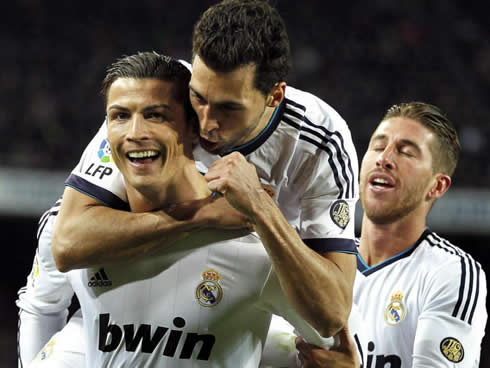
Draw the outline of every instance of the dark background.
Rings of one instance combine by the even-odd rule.
[[[276,5],[287,22],[295,68],[288,83],[318,95],[336,109],[349,123],[360,158],[376,124],[390,105],[404,101],[419,100],[439,105],[455,124],[460,134],[463,150],[461,161],[453,179],[454,188],[490,189],[489,141],[490,135],[490,28],[486,12],[480,2],[436,0],[391,1],[387,0],[336,2],[306,0],[299,2],[276,0]],[[77,163],[82,151],[103,120],[104,110],[99,91],[106,67],[123,54],[152,50],[190,60],[191,28],[201,12],[215,1],[102,1],[92,6],[90,2],[72,2],[23,0],[2,4],[2,20],[0,30],[0,167],[69,171]],[[16,359],[16,329],[17,323],[16,292],[23,285],[30,270],[35,249],[35,232],[39,215],[6,214],[0,217],[0,230],[4,237],[3,245],[5,265],[0,276],[1,301],[0,306],[0,367],[14,367]],[[488,273],[490,267],[488,230],[478,235],[462,231],[447,238],[473,255]],[[490,347],[488,337],[484,341],[481,367],[489,367]]]

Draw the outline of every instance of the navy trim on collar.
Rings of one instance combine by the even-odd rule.
[[[95,185],[84,179],[74,174],[71,174],[65,182],[65,186],[68,186],[99,201],[105,206],[120,210],[126,211],[130,210],[129,204],[121,199],[117,196],[111,192],[105,189]]]
[[[271,136],[279,124],[282,118],[284,112],[286,101],[284,98],[279,106],[277,106],[270,120],[267,125],[255,138],[248,142],[239,146],[234,147],[221,155],[221,156],[225,156],[233,152],[239,152],[245,156],[256,150],[259,147]]]
[[[380,263],[376,265],[371,267],[366,264],[358,252],[357,259],[357,267],[360,272],[367,276],[395,262],[399,260],[410,256],[415,250],[418,246],[431,232],[429,229],[425,229],[424,231],[415,244],[406,250]]]

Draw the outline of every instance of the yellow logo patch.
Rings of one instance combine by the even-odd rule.
[[[330,209],[330,215],[333,222],[338,226],[343,229],[347,226],[350,220],[350,215],[349,206],[346,201],[342,200],[338,200],[333,203]]]
[[[447,337],[441,341],[440,348],[441,352],[445,358],[452,362],[457,363],[461,362],[464,357],[464,349],[461,343],[456,339],[451,337]]]

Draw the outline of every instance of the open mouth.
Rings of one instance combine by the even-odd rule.
[[[157,151],[151,150],[146,150],[144,151],[136,151],[127,153],[126,155],[131,162],[136,163],[142,164],[149,163],[153,162],[161,156],[161,153]]]
[[[373,178],[375,179],[371,180],[371,185],[382,188],[391,188],[394,186],[385,179],[381,178]]]
[[[369,183],[372,187],[380,190],[385,189],[390,189],[395,187],[395,182],[393,178],[389,175],[381,173],[374,173],[369,179]]]

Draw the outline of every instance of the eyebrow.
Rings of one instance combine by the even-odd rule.
[[[225,107],[240,108],[244,108],[245,106],[244,104],[237,102],[229,100],[225,100],[223,101],[219,101],[212,104],[218,107]],[[201,100],[209,104],[209,101],[200,94],[193,86],[189,85],[189,89]]]
[[[418,151],[421,152],[421,149],[419,145],[413,141],[409,139],[401,139],[398,141],[407,146],[410,146],[414,148]],[[383,134],[379,134],[372,137],[371,141],[376,141],[388,139],[387,135]]]
[[[162,108],[166,110],[171,110],[169,105],[163,104],[154,104],[156,105],[152,105],[146,106],[143,110],[143,112],[145,112],[153,110],[160,108]],[[109,106],[108,110],[116,109],[119,110],[125,111],[129,111],[129,109],[123,106],[115,104],[116,105],[113,105]]]

